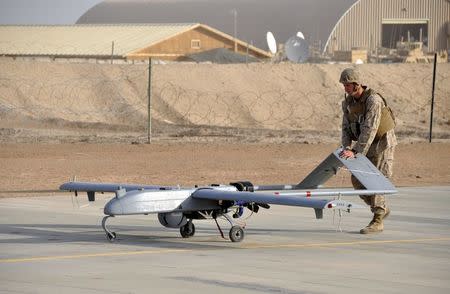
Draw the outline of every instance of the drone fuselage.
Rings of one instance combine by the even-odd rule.
[[[112,198],[104,207],[104,214],[112,216],[124,215],[143,214],[161,213],[172,212],[180,212],[217,210],[222,208],[218,201],[212,200],[194,198],[190,196],[198,189],[196,187],[191,189],[156,190],[146,190],[120,191],[116,192],[116,197]],[[213,189],[224,191],[237,191],[234,186],[218,186]]]

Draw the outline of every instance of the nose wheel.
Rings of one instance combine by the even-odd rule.
[[[107,215],[109,216],[105,216],[102,221],[102,227],[104,230],[106,234],[107,239],[111,242],[113,242],[115,241],[117,237],[116,233],[109,230],[106,226],[106,222],[109,217],[115,217],[113,216]]]
[[[117,236],[115,232],[110,232],[112,233],[107,233],[106,235],[107,239],[111,242],[114,242],[115,241]]]

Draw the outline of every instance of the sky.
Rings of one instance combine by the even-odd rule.
[[[82,14],[95,5],[103,1],[101,0],[0,0],[0,24],[11,24],[15,25],[26,24],[74,24]]]

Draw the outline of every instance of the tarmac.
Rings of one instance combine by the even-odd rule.
[[[372,219],[369,209],[356,209],[340,218],[331,211],[324,212],[324,219],[316,220],[312,209],[281,206],[272,206],[270,210],[263,210],[246,220],[245,238],[240,244],[222,239],[213,221],[195,221],[196,233],[192,238],[182,239],[177,229],[170,229],[160,226],[156,215],[115,217],[108,220],[109,227],[117,233],[117,241],[111,244],[106,238],[101,225],[104,205],[112,194],[98,194],[96,202],[89,204],[84,194],[77,197],[61,192],[51,196],[0,198],[0,293],[229,293],[233,291],[242,293],[450,293],[450,186],[443,187],[399,188],[399,193],[388,198],[393,213],[385,222],[385,232],[372,235],[361,235],[358,231]],[[221,226],[226,236],[230,225],[221,220]],[[363,200],[345,198],[361,205]]]

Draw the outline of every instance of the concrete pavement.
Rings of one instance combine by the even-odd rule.
[[[339,219],[330,212],[324,213],[324,219],[316,220],[312,209],[276,206],[252,216],[247,222],[244,242],[232,243],[220,237],[213,221],[196,221],[196,235],[189,239],[181,238],[177,229],[166,229],[160,225],[156,215],[119,217],[110,220],[109,225],[119,236],[115,243],[108,243],[101,226],[103,204],[112,196],[98,194],[96,203],[88,203],[84,194],[76,199],[65,193],[53,196],[8,198],[0,199],[0,293],[140,293],[144,292],[163,293],[187,293],[200,292],[228,293],[232,291],[245,293],[450,293],[450,283],[448,277],[450,270],[450,186],[445,187],[399,188],[400,193],[389,198],[393,212],[385,224],[385,232],[375,235],[359,235],[359,230],[369,222],[371,217],[368,209],[355,210],[350,214],[345,214],[341,222],[342,232],[336,230]],[[222,221],[224,231],[228,232],[229,226]],[[354,202],[363,203],[358,197]]]

